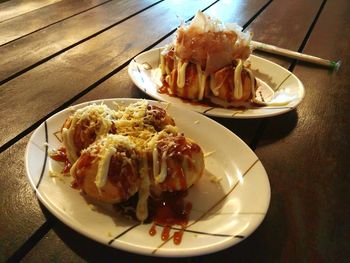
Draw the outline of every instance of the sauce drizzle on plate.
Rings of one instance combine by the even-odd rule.
[[[188,224],[190,212],[192,208],[192,204],[184,199],[188,192],[184,191],[182,192],[163,192],[160,198],[152,198],[150,201],[150,210],[152,214],[153,223],[149,231],[149,235],[153,236],[157,234],[156,226],[159,225],[163,227],[161,235],[162,240],[166,241],[170,238],[170,234],[171,228],[177,225],[182,229],[175,231],[173,238],[173,242],[177,245],[181,243],[184,230]]]

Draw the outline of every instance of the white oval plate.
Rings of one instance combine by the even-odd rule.
[[[199,112],[209,116],[232,118],[239,118],[243,119],[269,117],[285,113],[295,108],[302,100],[304,96],[304,87],[302,83],[294,74],[282,67],[268,60],[252,55],[250,56],[251,68],[258,81],[258,84],[263,93],[271,89],[275,91],[275,96],[277,101],[287,101],[284,105],[256,106],[245,109],[239,109],[215,107],[196,104],[191,103],[181,99],[166,94],[162,94],[157,91],[161,84],[159,77],[152,75],[152,70],[157,68],[159,64],[161,48],[157,48],[143,53],[135,57],[130,63],[128,69],[129,75],[136,86],[148,95],[155,99],[181,105],[181,107]],[[271,88],[267,90],[266,85]]]
[[[134,253],[157,256],[180,257],[200,255],[222,250],[239,242],[247,237],[259,226],[266,214],[270,200],[270,187],[268,178],[264,168],[258,158],[244,142],[229,130],[216,122],[201,114],[183,109],[171,104],[166,109],[175,120],[178,127],[185,135],[194,139],[202,148],[205,154],[214,151],[205,158],[205,172],[199,182],[190,189],[186,198],[192,202],[193,208],[191,212],[189,224],[183,236],[181,244],[175,245],[172,240],[164,243],[161,239],[161,228],[157,226],[157,233],[154,237],[149,235],[150,224],[141,224],[118,215],[110,205],[94,206],[81,195],[79,191],[70,187],[71,177],[53,177],[51,171],[61,171],[62,166],[48,157],[48,149],[53,148],[59,148],[61,144],[57,133],[72,109],[64,110],[54,115],[38,127],[29,140],[26,151],[25,160],[27,175],[32,186],[41,202],[58,218],[66,224],[80,233],[90,238],[107,245]],[[76,109],[92,103],[104,103],[112,108],[114,102],[127,104],[137,101],[134,99],[112,99],[85,103],[72,107]],[[156,104],[164,105],[164,103],[150,101]],[[176,230],[172,229],[171,234]]]

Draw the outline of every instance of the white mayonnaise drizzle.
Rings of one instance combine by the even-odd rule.
[[[118,146],[120,146],[125,149],[132,149],[137,146],[127,137],[122,135],[108,134],[94,144],[90,145],[87,149],[83,150],[83,153],[87,152],[97,158],[97,171],[96,176],[94,182],[98,190],[104,186],[107,182],[110,163],[112,156],[117,152]],[[125,157],[122,163],[131,161]]]
[[[204,96],[205,87],[207,76],[202,70],[200,65],[198,64],[196,64],[197,71],[198,83],[198,89],[199,91],[198,96],[198,100],[202,100]]]
[[[183,88],[185,85],[185,78],[186,68],[188,64],[188,62],[181,62],[183,61],[179,59],[177,62],[177,69],[178,73],[177,78],[177,87],[179,88]]]
[[[113,156],[116,152],[116,150],[113,146],[113,148],[108,148],[103,151],[99,156],[100,157],[100,161],[98,163],[97,173],[95,178],[95,182],[96,186],[98,189],[103,187],[106,184],[108,175],[109,167],[112,155]]]
[[[156,178],[158,176],[159,170],[158,152],[156,145],[153,149],[152,153],[153,163],[153,177]]]
[[[161,74],[163,75],[167,74],[165,67],[165,58],[162,54],[160,57],[160,64]]]
[[[62,129],[62,136],[63,144],[65,145],[66,149],[67,157],[70,162],[71,163],[73,164],[78,158],[76,151],[77,151],[74,142],[73,137],[74,129],[73,124],[72,124],[69,129],[65,128]]]
[[[141,179],[140,186],[138,194],[139,199],[136,208],[136,217],[141,221],[143,221],[147,219],[148,215],[148,198],[150,194],[150,180],[148,174],[148,163],[147,156],[145,153],[142,157],[142,167],[140,170],[140,175]]]
[[[166,159],[167,155],[167,151],[164,151],[162,154],[161,162],[161,166],[159,174],[155,176],[155,182],[158,183],[162,183],[166,179],[167,173],[167,164]]]
[[[235,69],[234,76],[234,86],[235,84],[233,95],[235,99],[241,99],[243,96],[243,89],[242,85],[241,74],[243,67],[243,63],[241,59],[238,59],[238,63]]]

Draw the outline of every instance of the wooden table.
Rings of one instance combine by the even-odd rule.
[[[350,2],[346,0],[272,0],[182,1],[134,0],[129,1],[97,0],[74,1],[64,0],[29,0],[0,1],[0,165],[1,169],[0,188],[0,261],[49,262],[117,261],[134,262],[211,262],[215,260],[222,262],[349,262],[350,212],[348,200],[349,190],[350,119],[348,115],[350,111],[350,73],[348,65],[350,61]],[[38,201],[26,177],[24,163],[24,152],[32,132],[46,119],[70,105],[97,99],[130,97],[147,98],[132,82],[127,73],[127,66],[131,59],[139,53],[170,42],[179,23],[177,15],[186,20],[191,19],[199,9],[226,22],[233,21],[254,33],[254,39],[292,50],[334,60],[341,59],[343,63],[338,72],[331,72],[326,68],[264,53],[257,54],[281,65],[292,72],[303,82],[306,92],[305,98],[296,110],[276,117],[246,120],[214,118],[245,141],[257,155],[267,171],[271,187],[271,202],[265,220],[253,234],[235,246],[213,254],[183,259],[154,258],[131,254],[99,244],[77,233],[58,220]]]

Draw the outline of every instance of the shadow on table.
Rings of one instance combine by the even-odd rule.
[[[263,134],[260,139],[258,145],[261,146],[274,143],[285,138],[286,137],[292,132],[297,125],[298,121],[298,115],[296,109],[284,114],[266,119],[265,128],[264,126]]]
[[[288,234],[286,222],[287,208],[283,206],[284,202],[280,202],[278,195],[271,198],[270,207],[264,220],[260,226],[249,236],[246,239],[234,246],[219,252],[202,256],[200,256],[198,262],[204,263],[217,262],[279,262],[283,261],[282,252],[288,240]]]
[[[297,125],[298,121],[298,115],[296,109],[284,114],[272,117],[265,118],[251,119],[239,119],[217,118],[211,118],[221,124],[230,130],[243,140],[248,145],[253,148],[257,145],[260,146],[273,143],[277,141],[281,140],[289,135]]]
[[[57,235],[58,239],[50,237],[51,246],[57,245],[57,250],[61,248],[66,249],[62,245],[62,243],[73,251],[66,253],[67,257],[63,261],[72,262],[76,262],[78,257],[68,258],[75,254],[82,259],[82,262],[153,262],[157,263],[168,262],[170,263],[175,262],[189,262],[183,260],[171,258],[161,258],[144,256],[130,253],[110,247],[106,245],[97,242],[84,236],[67,226],[56,218],[41,204],[40,205],[46,218],[53,221],[52,228],[53,232]],[[64,251],[61,255],[65,255]]]

